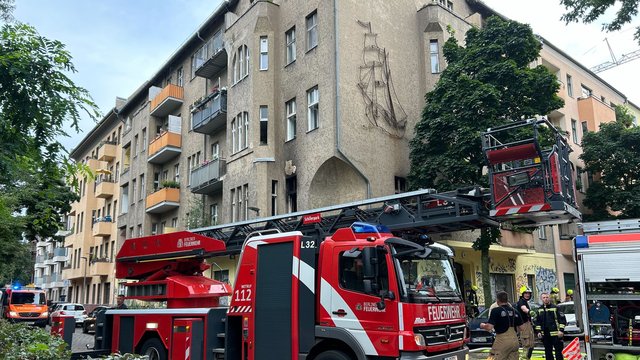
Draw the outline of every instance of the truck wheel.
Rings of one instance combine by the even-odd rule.
[[[341,351],[335,350],[331,350],[323,352],[316,357],[315,356],[315,360],[352,360],[350,356]]]
[[[148,356],[148,360],[167,360],[167,355],[166,350],[163,344],[160,339],[156,338],[150,338],[144,342],[141,348],[140,354]]]

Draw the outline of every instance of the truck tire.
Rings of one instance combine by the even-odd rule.
[[[157,338],[150,338],[144,342],[141,348],[140,353],[142,355],[147,355],[149,360],[167,360],[167,352],[161,340]]]
[[[320,353],[317,357],[316,355],[315,360],[352,360],[350,356],[341,351],[335,350],[331,350]]]

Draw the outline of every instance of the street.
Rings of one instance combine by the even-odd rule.
[[[72,347],[72,352],[86,351],[87,349],[86,344],[93,348],[94,342],[94,334],[92,333],[88,334],[84,334],[81,327],[76,327],[73,338]],[[46,329],[50,333],[50,326],[46,325]]]

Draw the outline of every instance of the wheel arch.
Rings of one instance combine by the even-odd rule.
[[[344,352],[350,356],[353,360],[366,360],[367,358],[363,348],[354,337],[345,329],[329,327],[322,327],[318,326],[316,329],[316,343],[312,348],[307,358],[313,360],[316,356],[324,351],[331,350],[339,350]]]

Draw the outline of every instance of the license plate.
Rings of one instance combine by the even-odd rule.
[[[472,339],[473,342],[487,342],[487,341],[486,337],[477,337]]]
[[[458,359],[457,355],[453,355],[455,356],[450,356],[443,359],[444,360],[458,360]]]

